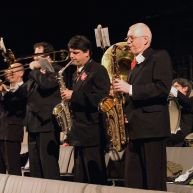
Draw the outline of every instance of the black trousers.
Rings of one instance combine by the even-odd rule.
[[[7,173],[13,175],[21,175],[21,163],[20,156],[21,146],[21,142],[16,142],[4,140],[0,140],[0,173]]]
[[[166,156],[166,151],[165,138],[153,138],[149,139],[146,139],[130,140],[128,145],[126,149],[125,170],[125,186],[128,187],[133,188],[137,188],[153,190],[161,190],[166,191]]]
[[[35,133],[30,133],[29,131],[28,140],[29,157],[30,163],[30,174],[32,177],[36,177],[50,179],[60,179],[59,164],[58,165],[59,153],[59,138],[60,134],[59,132],[55,132]]]
[[[96,184],[106,184],[106,169],[104,156],[104,152],[100,147],[96,146],[92,147],[75,147],[74,156],[75,156],[74,175],[74,181],[78,182]]]

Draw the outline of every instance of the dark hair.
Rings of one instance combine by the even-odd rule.
[[[39,47],[43,47],[43,53],[47,53],[55,51],[54,50],[54,49],[53,45],[47,42],[43,41],[44,42],[39,42],[34,44],[33,49],[34,47],[34,50]],[[51,54],[45,54],[44,57],[49,56],[51,56],[49,57],[53,59],[54,58],[54,54],[53,53]]]
[[[88,51],[89,50],[91,56],[92,52],[92,46],[90,40],[85,37],[86,36],[81,35],[77,35],[75,36],[74,36],[69,40],[68,45],[69,50],[70,48],[73,49],[78,49],[83,51],[84,52]]]
[[[172,85],[177,82],[177,83],[183,87],[187,87],[188,88],[187,92],[187,96],[189,96],[191,92],[192,88],[192,84],[190,83],[191,82],[184,78],[177,78],[172,81]]]
[[[44,53],[49,52],[55,51],[54,50],[54,49],[53,45],[47,42],[37,42],[39,43],[35,43],[33,47],[34,47],[34,50],[38,47],[42,46],[44,49],[43,53],[44,51]]]

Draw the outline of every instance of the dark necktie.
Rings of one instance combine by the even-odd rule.
[[[135,56],[131,63],[131,69],[132,71],[135,67],[137,63]]]

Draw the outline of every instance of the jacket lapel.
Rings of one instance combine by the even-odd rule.
[[[92,61],[90,60],[85,66],[82,70],[79,78],[78,79],[77,81],[76,78],[77,80],[76,73],[75,71],[74,80],[73,89],[77,90],[81,88],[87,81],[88,78],[89,80],[90,74],[90,70],[92,65]]]
[[[145,58],[145,60],[141,63],[136,65],[136,67],[130,72],[129,81],[130,84],[134,84],[133,83],[139,75],[142,70],[147,64],[146,64],[149,58],[149,56],[153,54],[153,49],[151,48],[147,48],[149,49],[145,50],[143,55]]]

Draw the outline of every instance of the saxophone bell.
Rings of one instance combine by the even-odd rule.
[[[101,112],[105,112],[105,113],[109,111],[113,108],[115,104],[112,96],[108,96],[110,97],[106,97],[101,100],[99,104],[99,111]]]

